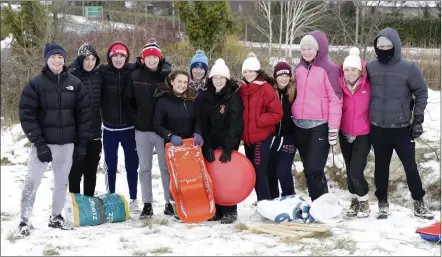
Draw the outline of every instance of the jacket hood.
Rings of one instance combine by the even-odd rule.
[[[318,66],[319,65],[325,61],[329,60],[328,59],[329,49],[329,43],[326,35],[324,32],[317,30],[314,31],[309,34],[314,37],[316,40],[318,44],[319,50],[315,60]]]
[[[106,56],[107,62],[109,65],[113,67],[112,61],[110,57],[109,58],[109,54],[113,46],[117,44],[123,45],[127,50],[128,55],[125,61],[125,64],[127,64],[129,60],[131,55],[130,56],[130,51],[126,44],[120,41],[115,41],[109,46],[106,52]]]
[[[378,53],[377,43],[377,39],[381,36],[385,36],[386,37],[391,41],[392,41],[394,49],[394,55],[391,60],[386,64],[394,63],[400,60],[402,56],[401,51],[401,41],[398,33],[395,29],[391,28],[385,28],[379,32],[375,38],[373,44],[376,54]]]
[[[87,56],[79,55],[68,65],[69,71],[70,72],[72,72],[76,70],[83,72],[87,72],[83,69],[83,62],[86,57]],[[98,67],[100,63],[100,57],[99,59],[98,55],[94,55],[96,58],[96,63],[93,70],[97,68]]]

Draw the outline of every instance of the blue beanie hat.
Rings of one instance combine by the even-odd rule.
[[[203,50],[197,50],[195,55],[192,58],[190,68],[190,74],[192,70],[192,69],[196,67],[199,67],[204,69],[207,75],[208,67],[208,59],[205,54]]]
[[[56,43],[47,43],[45,46],[44,51],[44,55],[45,63],[47,63],[47,62],[51,55],[58,54],[62,55],[66,63],[66,53],[62,46]]]

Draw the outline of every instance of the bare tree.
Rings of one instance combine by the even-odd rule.
[[[268,39],[268,53],[270,56],[272,51],[273,33],[273,27],[272,29],[273,22],[273,18],[271,10],[272,5],[272,1],[259,1],[258,3],[257,1],[258,7],[258,11],[262,16],[258,17],[258,21],[262,19],[263,16],[265,20],[266,20],[265,25],[261,25],[261,23],[257,22],[254,17],[249,18],[248,22],[254,27]]]
[[[326,6],[325,2],[318,3],[314,3],[307,1],[288,1],[283,3],[285,4],[284,12],[286,20],[286,34],[285,43],[291,47],[286,47],[286,56],[292,57],[292,46],[296,37],[304,33],[309,30],[312,30],[312,26],[320,19],[325,12]]]

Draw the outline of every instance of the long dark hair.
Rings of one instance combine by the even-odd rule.
[[[197,92],[191,88],[189,84],[190,80],[190,76],[188,72],[183,70],[173,70],[166,78],[165,82],[166,86],[166,87],[170,93],[173,93],[173,88],[172,81],[174,81],[178,75],[183,75],[187,76],[188,80],[188,84],[187,88],[183,93],[181,96],[184,100],[193,100],[196,98],[197,94]]]

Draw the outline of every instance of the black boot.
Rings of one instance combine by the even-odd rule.
[[[73,228],[73,224],[64,220],[64,218],[60,215],[54,216],[56,217],[50,216],[50,217],[48,226],[54,228],[59,228],[63,230],[72,230]]]
[[[221,224],[230,224],[237,220],[238,215],[237,215],[236,211],[235,213],[228,213],[224,215],[223,216],[221,219]]]
[[[380,200],[378,203],[378,210],[377,219],[387,219],[389,214],[390,214],[389,209],[389,202],[386,200]]]
[[[428,208],[425,205],[423,200],[419,200],[414,202],[414,215],[421,218],[431,220],[434,218],[434,214],[430,212]]]
[[[222,219],[222,215],[220,214],[218,213],[220,212],[216,212],[214,216],[207,221],[218,221]]]
[[[164,213],[165,215],[169,215],[170,216],[175,214],[173,207],[171,203],[166,203],[165,206]]]
[[[153,211],[152,204],[150,203],[144,203],[144,206],[142,211],[140,215],[140,220],[147,219],[147,218],[151,218],[153,215]]]

